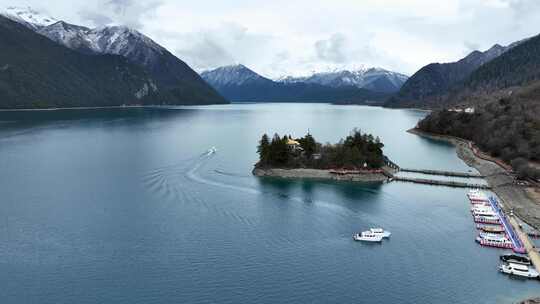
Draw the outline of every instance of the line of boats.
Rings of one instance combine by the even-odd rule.
[[[476,223],[476,227],[480,232],[476,238],[476,242],[483,246],[514,250],[514,244],[510,238],[509,233],[503,225],[501,217],[490,202],[488,195],[484,192],[476,189],[469,191],[468,196],[471,203],[471,211],[473,218]],[[500,257],[501,263],[499,266],[499,271],[506,274],[514,276],[535,279],[540,278],[540,274],[533,266],[528,256],[515,254],[505,254]]]

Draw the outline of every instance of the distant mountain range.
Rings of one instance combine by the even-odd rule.
[[[489,64],[495,59],[499,57],[525,42],[527,40],[522,40],[505,47],[497,44],[484,52],[474,51],[467,56],[457,62],[445,63],[433,63],[425,66],[410,77],[395,96],[394,95],[388,103],[389,106],[400,107],[439,107],[449,103],[459,88],[463,89],[463,86],[474,73],[481,67]]]
[[[146,91],[152,91],[155,99],[153,101],[147,100],[146,103],[165,104],[201,104],[222,103],[227,102],[194,71],[186,64],[149,38],[137,31],[123,26],[110,26],[93,29],[67,23],[50,17],[46,17],[29,8],[22,8],[10,7],[1,15],[14,21],[30,30],[78,53],[87,56],[87,61],[92,61],[89,56],[119,55],[147,75],[152,84]],[[46,99],[27,101],[24,106],[40,103],[40,107],[57,106],[62,98],[53,94]],[[2,21],[6,35],[11,31],[19,33],[25,32],[6,20]],[[122,103],[131,104],[138,104],[142,102],[137,98],[129,99],[124,98]],[[4,63],[16,69],[14,58],[5,58]],[[105,79],[92,79],[101,76],[97,74],[89,75],[84,77],[97,81],[105,81]],[[71,107],[84,102],[73,99]],[[31,40],[32,35],[24,33],[28,37],[28,41],[33,40],[38,41],[36,37]],[[32,52],[25,56],[35,56],[39,55]],[[92,105],[92,102],[84,101],[86,106]],[[36,52],[41,47],[36,45]],[[106,101],[99,101],[100,105]],[[110,104],[117,104],[111,100]],[[86,72],[80,69],[81,74]],[[61,61],[61,57],[56,59]],[[0,108],[5,107],[0,104]]]
[[[369,68],[350,71],[348,70],[341,70],[329,72],[320,72],[314,73],[310,76],[300,77],[292,77],[290,76],[282,78],[278,81],[288,83],[296,83],[300,82],[318,84],[337,88],[342,87],[353,86],[359,88],[367,89],[372,91],[384,93],[393,93],[399,91],[408,78],[406,75],[379,68]]]
[[[381,90],[370,90],[360,86],[364,84],[375,86],[376,82],[374,73],[370,76],[364,76],[364,81],[360,83],[361,77],[358,72],[355,77],[346,78],[347,72],[313,74],[310,78],[296,78],[288,77],[275,81],[260,75],[243,65],[230,65],[201,73],[201,77],[227,98],[233,101],[248,102],[323,102],[346,103],[375,103],[384,101],[389,95],[388,90],[382,90],[385,86],[381,80]],[[388,83],[395,81],[399,84],[399,79],[403,79],[404,75],[393,73],[392,78]],[[379,79],[385,78],[381,72]],[[349,71],[350,75],[355,75]]]

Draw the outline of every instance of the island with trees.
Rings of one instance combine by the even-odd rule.
[[[380,139],[370,134],[365,134],[355,128],[347,137],[334,144],[321,144],[309,133],[300,138],[294,138],[289,135],[281,136],[276,134],[271,138],[265,133],[260,140],[258,147],[259,160],[255,165],[253,174],[257,176],[270,176],[288,178],[305,178],[341,180],[365,182],[384,182],[393,174],[392,164],[384,155],[382,150],[384,146]]]

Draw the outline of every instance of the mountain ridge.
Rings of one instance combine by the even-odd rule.
[[[3,46],[0,52],[0,61],[3,65],[0,71],[0,109],[75,107],[100,106],[109,106],[129,104],[146,104],[152,100],[159,100],[163,97],[158,90],[155,82],[142,67],[132,64],[125,57],[114,55],[106,55],[94,56],[82,54],[60,45],[39,34],[25,26],[0,15],[0,42]]]
[[[389,95],[384,93],[371,91],[353,86],[333,87],[313,83],[297,82],[289,83],[272,80],[262,76],[245,66],[240,64],[221,67],[201,73],[201,77],[227,98],[232,101],[247,102],[319,102],[352,103],[381,102]]]
[[[226,103],[227,101],[184,62],[147,36],[134,29],[124,26],[105,26],[94,28],[76,25],[52,18],[46,17],[50,22],[28,25],[34,15],[29,16],[25,13],[20,13],[21,18],[9,18],[19,23],[59,44],[83,54],[104,55],[120,55],[132,62],[143,67],[150,74],[162,91],[166,91],[168,103],[181,104],[201,104]],[[29,8],[27,11],[36,12]]]
[[[280,82],[290,83],[299,82],[311,83],[335,87],[353,86],[378,92],[387,93],[393,93],[398,91],[408,78],[406,75],[380,68],[366,68],[368,69],[345,70],[340,70],[324,72],[313,72],[310,76],[296,77],[289,76],[281,78]]]
[[[484,52],[478,51],[474,51],[458,61],[446,63],[432,63],[423,67],[411,76],[404,84],[397,94],[388,101],[387,106],[394,107],[437,107],[443,105],[448,96],[450,90],[456,85],[463,81],[477,69],[482,66],[517,46],[525,40],[521,40],[505,47],[498,44],[496,44]]]

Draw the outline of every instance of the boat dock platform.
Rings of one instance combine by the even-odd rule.
[[[497,199],[493,197],[489,197],[489,202],[501,220],[501,223],[505,229],[507,235],[511,240],[513,244],[513,250],[517,253],[528,254],[529,257],[533,265],[539,273],[540,271],[540,254],[527,234],[522,230],[520,225],[516,219],[513,215],[506,216],[499,203]]]
[[[453,181],[437,180],[418,178],[407,177],[393,176],[392,180],[395,181],[408,182],[421,184],[434,185],[454,187],[462,188],[483,189],[491,189],[489,185],[483,184],[469,183]]]
[[[499,219],[501,224],[504,228],[507,236],[510,238],[514,252],[524,254],[522,253],[526,253],[526,249],[518,234],[514,231],[513,226],[509,223],[508,219],[504,213],[504,212],[500,206],[498,200],[492,196],[489,198],[489,202],[492,208],[496,213]]]
[[[434,175],[445,176],[454,177],[475,178],[484,178],[485,176],[479,174],[464,172],[444,171],[438,170],[418,169],[404,168],[400,168],[399,171],[403,172],[418,173],[430,175]]]
[[[515,229],[516,233],[518,236],[522,241],[522,243],[526,250],[531,261],[538,272],[540,272],[540,254],[532,242],[529,238],[526,233],[525,233],[520,229],[519,225],[514,217],[509,217],[509,221],[511,225],[516,228]]]

